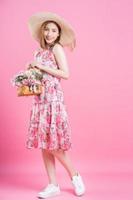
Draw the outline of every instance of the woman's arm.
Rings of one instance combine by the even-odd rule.
[[[37,67],[41,70],[46,72],[52,75],[56,76],[60,78],[68,79],[69,77],[69,71],[66,58],[65,53],[62,46],[58,44],[56,44],[53,48],[53,50],[55,57],[57,63],[59,67],[59,69],[55,69],[51,68],[48,66],[44,66],[40,64],[37,64]]]

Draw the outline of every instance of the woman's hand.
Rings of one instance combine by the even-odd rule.
[[[26,65],[26,67],[27,69],[31,69],[38,68],[38,63],[35,61],[31,61],[33,62],[28,62]]]
[[[38,62],[34,61],[33,61],[29,64],[33,67],[37,67],[38,66]]]

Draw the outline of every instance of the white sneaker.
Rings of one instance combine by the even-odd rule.
[[[85,186],[83,182],[82,178],[78,172],[77,175],[72,176],[72,180],[71,181],[74,187],[75,194],[78,196],[80,196],[84,194],[85,192]]]
[[[37,197],[40,198],[46,198],[58,195],[60,194],[60,188],[58,184],[57,186],[51,183],[52,184],[48,184],[48,186],[41,191],[39,192]]]

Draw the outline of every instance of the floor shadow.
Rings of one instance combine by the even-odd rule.
[[[74,195],[74,190],[70,188],[61,187],[61,191],[63,192],[70,193]]]

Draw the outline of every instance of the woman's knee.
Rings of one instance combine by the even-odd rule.
[[[61,149],[54,149],[56,150],[51,150],[51,153],[54,155],[65,154],[65,151]]]
[[[47,150],[49,149],[42,149],[42,153],[48,155],[55,155],[53,156],[65,155],[65,151],[61,149]]]
[[[42,153],[46,155],[50,155],[51,153],[51,151],[47,149],[42,149]]]

